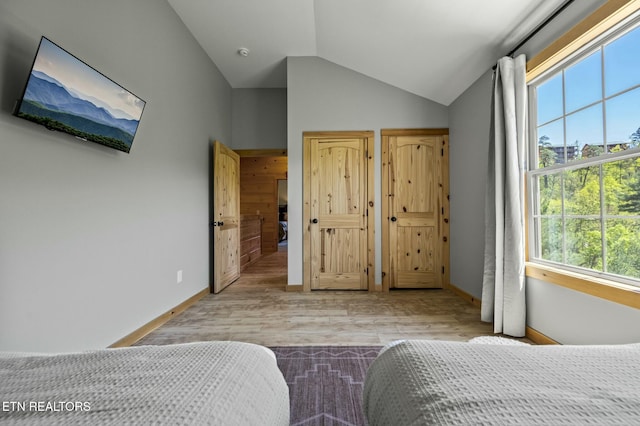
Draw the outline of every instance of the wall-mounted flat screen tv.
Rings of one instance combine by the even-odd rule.
[[[18,104],[15,112],[17,116],[43,125],[49,129],[64,132],[85,140],[94,142],[129,153],[145,106],[144,101],[46,38],[42,37],[23,95]]]

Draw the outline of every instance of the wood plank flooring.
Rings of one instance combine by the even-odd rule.
[[[286,292],[286,250],[267,255],[244,271],[240,279],[217,295],[209,294],[182,313],[136,343],[149,345],[180,343],[208,340],[233,340],[255,343],[267,346],[326,345],[382,345],[398,339],[412,338],[465,341],[475,336],[493,335],[491,324],[481,322],[479,309],[447,290],[393,290],[388,293],[372,293],[356,291],[344,291]]]

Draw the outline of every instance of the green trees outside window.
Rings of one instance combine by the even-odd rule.
[[[539,210],[535,220],[539,231],[539,255],[541,259],[602,272],[640,279],[640,154],[637,156],[588,166],[556,171],[537,176],[536,186],[538,190]],[[558,154],[548,146],[546,137],[539,138],[539,161],[542,167],[554,166]],[[638,147],[640,143],[640,127],[631,139],[631,143],[611,147],[610,154]],[[594,153],[588,152],[589,158]]]

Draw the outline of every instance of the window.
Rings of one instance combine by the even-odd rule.
[[[530,160],[528,178],[530,260],[568,270],[633,285],[640,286],[640,22],[637,20],[602,37],[588,48],[569,58],[530,82]]]

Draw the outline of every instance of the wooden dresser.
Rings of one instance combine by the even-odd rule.
[[[240,220],[240,247],[241,251],[240,256],[240,265],[242,270],[259,259],[262,253],[262,239],[261,235],[262,231],[262,216],[258,215],[241,215]]]

